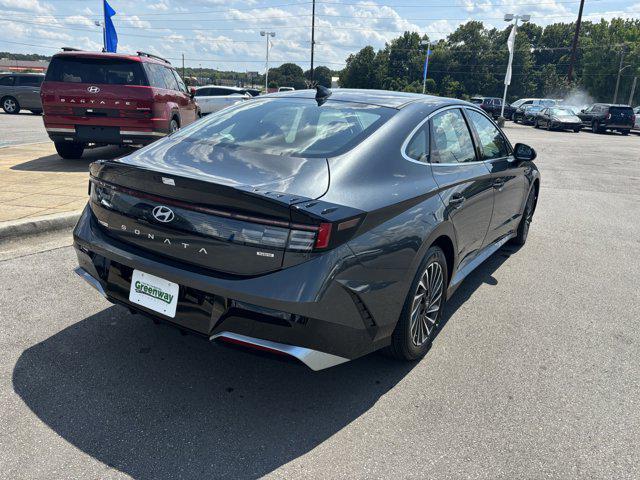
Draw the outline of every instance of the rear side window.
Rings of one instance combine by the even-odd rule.
[[[5,77],[0,77],[0,86],[13,86],[14,84],[14,77],[12,76],[3,76]]]
[[[428,123],[424,123],[413,136],[407,145],[404,153],[411,158],[418,161],[426,161],[429,153],[429,130]]]
[[[507,142],[502,134],[498,129],[487,117],[480,113],[472,110],[467,110],[468,117],[471,123],[474,127],[478,135],[483,155],[483,159],[489,160],[508,156],[510,151]]]
[[[472,141],[470,132],[460,110],[456,109],[451,109],[434,116],[431,121],[432,130],[431,135],[432,139],[431,158],[431,163],[462,163],[476,161],[475,150]]]
[[[166,67],[160,67],[162,68],[162,72],[165,83],[167,89],[178,91],[179,87],[175,77],[173,75],[172,70]]]
[[[178,89],[184,93],[187,93],[187,88],[184,82],[179,75],[176,70],[171,70],[172,73],[175,79],[178,84]]]
[[[18,85],[25,86],[38,86],[38,87],[42,84],[44,77],[42,76],[19,76],[18,79]]]
[[[147,80],[140,62],[114,58],[62,57],[57,57],[52,59],[46,74],[46,81],[72,83],[108,84],[113,85],[148,85]]]
[[[280,98],[274,99],[256,100],[225,109],[213,114],[196,129],[186,129],[175,134],[188,140],[208,143],[220,148],[239,149],[246,149],[267,154],[300,157],[329,157],[343,153],[360,143],[396,113],[396,109],[356,103],[328,101],[320,107],[314,99],[300,98]]]
[[[163,71],[165,68],[160,65],[153,63],[144,62],[143,65],[148,77],[151,87],[166,89],[168,88],[165,82]]]

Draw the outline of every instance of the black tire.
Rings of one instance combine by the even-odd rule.
[[[594,121],[591,126],[592,130],[592,132],[597,134],[602,132],[598,124]]]
[[[535,120],[534,123],[534,128],[538,129],[539,128],[540,128],[539,124],[537,120]]]
[[[56,142],[54,143],[57,153],[64,159],[81,159],[82,155],[86,144],[74,142]]]
[[[513,118],[513,122],[517,124],[519,120],[518,119],[518,118],[514,113]]]
[[[536,198],[535,192],[535,188],[532,188],[529,194],[521,220],[518,226],[517,233],[515,237],[511,241],[514,245],[523,246],[526,242],[534,211]]]
[[[31,113],[35,115],[42,115],[42,110],[35,109],[37,110],[31,110]]]
[[[383,351],[388,355],[400,360],[411,361],[420,359],[428,352],[440,324],[446,300],[446,292],[448,284],[448,273],[446,259],[442,250],[436,246],[432,246],[427,251],[408,292],[401,314],[391,339],[391,344]],[[429,308],[433,308],[437,301],[437,311],[432,312],[431,319],[427,314]],[[424,337],[422,342],[416,343],[416,336]],[[419,310],[415,311],[413,303],[417,301]],[[415,312],[415,322],[412,322],[412,311]],[[430,285],[430,279],[433,279],[434,289]],[[415,334],[412,330],[413,325],[416,325]],[[427,276],[427,272],[432,272],[431,277]],[[432,329],[429,330],[425,325],[430,325]],[[417,296],[418,292],[422,292],[422,296]],[[428,285],[425,287],[425,278]]]
[[[546,126],[546,130],[549,131],[553,130],[552,129],[552,127],[551,122],[548,122]]]
[[[2,97],[2,107],[5,113],[10,114],[18,114],[21,108],[18,101],[14,97],[10,96]]]
[[[179,130],[180,126],[179,120],[175,117],[172,117],[169,124],[169,134],[171,134]]]
[[[582,130],[581,129],[580,127],[576,127],[575,129],[574,127],[574,132],[577,133],[578,133]]]
[[[620,130],[620,133],[624,136],[625,136],[629,135],[630,131],[631,130]]]

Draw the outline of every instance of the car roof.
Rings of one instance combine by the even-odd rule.
[[[358,89],[339,88],[330,90],[332,94],[329,100],[368,104],[399,109],[409,104],[418,102],[436,106],[454,103],[469,104],[461,100],[414,93],[381,90],[365,89]],[[307,89],[274,93],[264,96],[264,98],[315,98],[316,93],[316,89]]]
[[[12,72],[8,71],[10,72],[0,72],[0,76],[14,75],[15,76],[43,76],[46,74],[39,72]]]
[[[215,85],[205,85],[197,87],[196,86],[196,90],[204,88],[223,88],[238,91],[243,91],[248,89],[244,88],[232,86],[216,85]]]
[[[89,58],[103,58],[108,57],[110,58],[128,60],[142,62],[154,63],[174,68],[168,61],[163,61],[155,57],[151,57],[146,55],[128,54],[105,52],[96,52],[88,51],[74,50],[72,51],[65,51],[54,54],[52,58],[62,57]]]

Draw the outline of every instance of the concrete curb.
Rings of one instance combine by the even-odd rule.
[[[0,241],[13,237],[37,234],[43,233],[55,230],[59,230],[73,227],[77,223],[82,211],[75,211],[66,213],[56,214],[0,223]]]

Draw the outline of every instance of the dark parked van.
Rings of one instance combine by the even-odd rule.
[[[21,109],[29,110],[35,114],[39,114],[43,111],[40,99],[40,87],[44,78],[44,74],[32,73],[10,73],[8,74],[0,74],[0,104],[5,113],[10,114],[18,114]]]
[[[143,52],[133,55],[79,51],[73,50],[60,53],[53,56],[41,89],[41,97],[44,110],[44,124],[50,138],[54,141],[57,152],[64,158],[80,158],[87,145],[145,145],[193,122],[198,116],[197,105],[182,79],[168,61]]]

